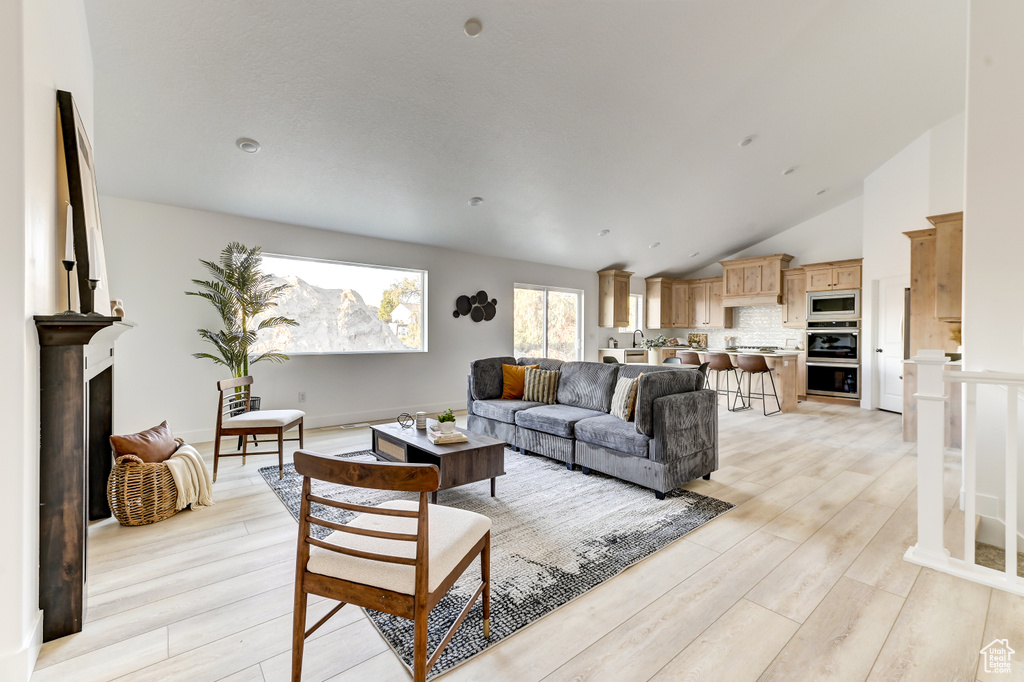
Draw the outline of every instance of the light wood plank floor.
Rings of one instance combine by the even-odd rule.
[[[1024,679],[1024,660],[1015,662],[1012,675],[985,676],[978,651],[991,639],[1009,637],[1011,646],[1024,653],[1023,599],[905,563],[901,555],[914,540],[916,455],[913,446],[902,442],[899,415],[817,403],[801,403],[799,412],[766,418],[758,412],[720,413],[721,469],[708,481],[694,481],[685,487],[738,504],[734,509],[442,678],[450,681],[658,680],[925,680]],[[244,467],[238,457],[222,461],[213,509],[181,513],[162,523],[127,529],[110,520],[91,525],[89,543],[89,609],[84,632],[44,645],[33,680],[222,680],[274,682],[288,678],[296,523],[256,472],[276,457],[252,456]],[[361,611],[347,606],[306,645],[304,680],[404,681],[410,678]],[[308,448],[335,454],[369,447],[368,428],[310,430]],[[960,474],[950,469],[946,494],[951,534],[963,526],[963,517],[954,506]],[[310,609],[310,624],[331,607],[319,599]],[[212,443],[198,446],[212,466]],[[481,495],[488,494],[487,482],[477,484]]]

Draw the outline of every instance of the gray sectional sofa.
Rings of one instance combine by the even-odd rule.
[[[539,454],[564,462],[570,470],[578,463],[586,474],[594,470],[653,489],[658,499],[685,482],[701,477],[707,478],[718,468],[718,438],[717,397],[714,391],[703,389],[704,379],[700,371],[663,366],[625,365],[590,362],[563,362],[552,359],[494,357],[471,362],[468,387],[468,430],[493,436],[522,451]],[[560,372],[556,404],[502,399],[503,385],[502,364],[537,365]],[[618,378],[640,376],[634,421],[626,422],[608,413]]]

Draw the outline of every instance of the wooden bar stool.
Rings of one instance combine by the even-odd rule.
[[[690,351],[686,352],[677,352],[676,357],[680,358],[681,362],[684,364],[698,365],[702,364],[698,353]]]
[[[768,366],[763,356],[759,355],[748,355],[742,354],[737,356],[737,364],[741,373],[740,377],[741,387],[743,375],[747,376],[747,397],[746,408],[750,409],[752,399],[758,399],[762,401],[764,415],[768,416],[780,413],[781,407],[774,382],[772,371]],[[777,409],[771,413],[767,413],[767,396],[764,379],[766,374],[769,378],[772,388],[772,393],[777,405]],[[759,374],[761,378],[761,393],[752,393],[752,378],[754,374]],[[739,395],[742,399],[742,388]]]
[[[745,409],[749,409],[749,405],[742,404],[742,393],[740,389],[740,378],[736,367],[732,363],[730,356],[725,353],[706,353],[705,358],[708,364],[706,382],[707,387],[711,389],[710,372],[714,372],[716,377],[714,389],[719,395],[725,395],[727,399],[727,410],[732,411],[737,411]],[[730,374],[736,378],[736,385],[735,398],[730,402],[731,392],[729,386],[729,380]],[[724,393],[720,387],[720,378],[724,371],[726,378],[726,387]],[[738,409],[735,405],[736,400],[740,401],[741,405]]]

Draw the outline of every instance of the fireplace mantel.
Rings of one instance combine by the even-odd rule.
[[[119,318],[90,315],[50,315],[34,317],[40,344],[40,605],[43,612],[43,636],[46,641],[81,631],[85,613],[85,571],[87,520],[110,517],[104,488],[113,463],[108,439],[112,431],[114,340],[134,325]]]

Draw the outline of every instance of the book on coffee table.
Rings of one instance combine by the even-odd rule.
[[[457,430],[447,433],[443,433],[435,426],[431,426],[428,430],[427,435],[429,440],[436,445],[460,443],[464,443],[468,441],[467,435]]]

